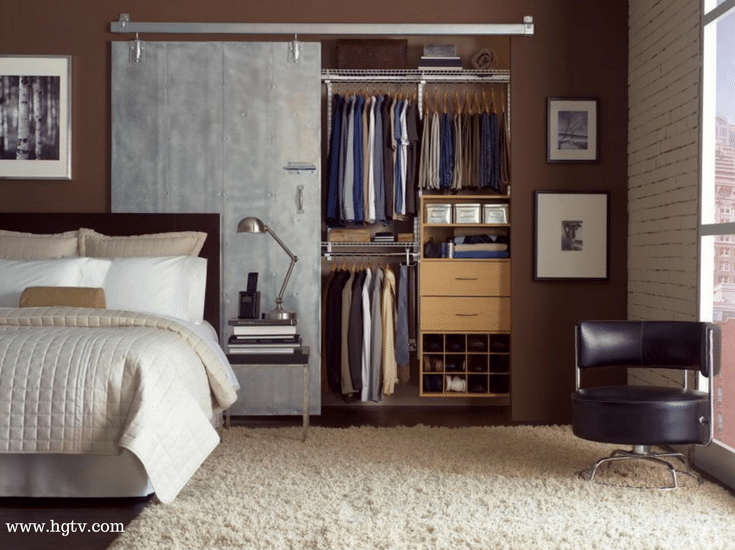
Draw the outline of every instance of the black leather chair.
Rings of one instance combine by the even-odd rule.
[[[617,449],[610,455],[597,461],[589,471],[588,479],[593,480],[599,466],[608,461],[642,459],[669,467],[673,480],[672,489],[678,486],[675,466],[664,458],[679,458],[685,463],[687,473],[691,473],[687,457],[680,453],[666,451],[654,452],[651,447],[688,444],[708,445],[713,436],[712,378],[717,372],[717,359],[719,355],[719,330],[716,324],[701,322],[666,321],[581,321],[576,328],[576,389],[571,396],[573,433],[583,439],[606,443],[632,445],[631,451]],[[610,366],[677,369],[683,373],[681,387],[642,386],[632,385],[582,388],[582,370]],[[687,388],[687,373],[694,369],[709,378],[709,392]]]

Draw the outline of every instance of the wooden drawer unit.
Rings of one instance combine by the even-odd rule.
[[[422,194],[420,238],[422,250],[419,272],[419,315],[420,333],[419,356],[421,373],[420,395],[424,397],[485,397],[500,406],[508,405],[511,393],[511,313],[510,309],[511,291],[510,229],[509,216],[510,196],[484,193],[468,193],[446,194]],[[467,211],[467,215],[438,220],[426,214],[437,207],[448,207],[455,213]],[[477,217],[477,206],[491,211],[500,209],[504,216]]]
[[[422,297],[420,319],[422,331],[441,331],[452,332],[485,331],[490,332],[510,330],[510,299],[506,297]]]
[[[420,292],[422,296],[510,296],[510,261],[481,261],[455,260],[453,261],[424,261],[420,268]]]

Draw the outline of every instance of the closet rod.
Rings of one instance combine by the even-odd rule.
[[[341,252],[337,251],[323,252],[322,255],[325,260],[330,261],[340,258],[353,257],[353,258],[370,257],[404,257],[407,266],[414,267],[419,257],[419,252],[409,252],[408,250],[404,252],[388,252],[384,253],[378,252],[365,252],[361,253],[355,252]]]
[[[504,84],[510,82],[510,70],[492,70],[486,71],[480,70],[464,69],[460,71],[449,71],[408,69],[402,70],[343,70],[323,70],[321,77],[322,82],[375,82],[440,83],[444,82],[451,83],[497,83]]]
[[[524,16],[523,23],[515,24],[425,24],[403,23],[238,23],[204,22],[132,22],[129,14],[122,13],[118,21],[111,22],[110,29],[112,33],[161,33],[184,34],[244,34],[267,35],[367,35],[412,36],[449,35],[460,36],[467,35],[484,36],[488,35],[507,36],[532,36],[534,32],[533,16]]]

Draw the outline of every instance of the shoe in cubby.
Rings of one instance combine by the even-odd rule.
[[[443,352],[442,335],[438,334],[425,334],[423,337],[423,350],[426,352]]]
[[[496,353],[506,353],[510,352],[510,335],[506,334],[494,334],[490,336],[490,351]]]
[[[469,393],[473,393],[482,394],[488,392],[488,380],[487,376],[477,375],[469,375],[468,380],[468,389]]]
[[[486,352],[488,349],[488,335],[476,335],[468,335],[467,340],[467,348],[469,352]]]
[[[467,384],[466,379],[462,376],[457,376],[445,375],[445,391],[450,392],[459,392],[461,393],[466,392]]]
[[[482,373],[488,371],[488,359],[487,355],[468,355],[468,372]]]
[[[456,353],[463,353],[465,350],[465,335],[461,334],[451,334],[446,336],[446,351]]]
[[[465,359],[464,355],[445,355],[444,368],[445,372],[465,372]]]

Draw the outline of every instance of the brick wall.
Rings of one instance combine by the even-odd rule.
[[[628,198],[628,319],[697,320],[698,134],[699,130],[700,30],[701,2],[689,0],[629,0],[629,29]],[[654,381],[660,374],[632,370],[629,379]]]

